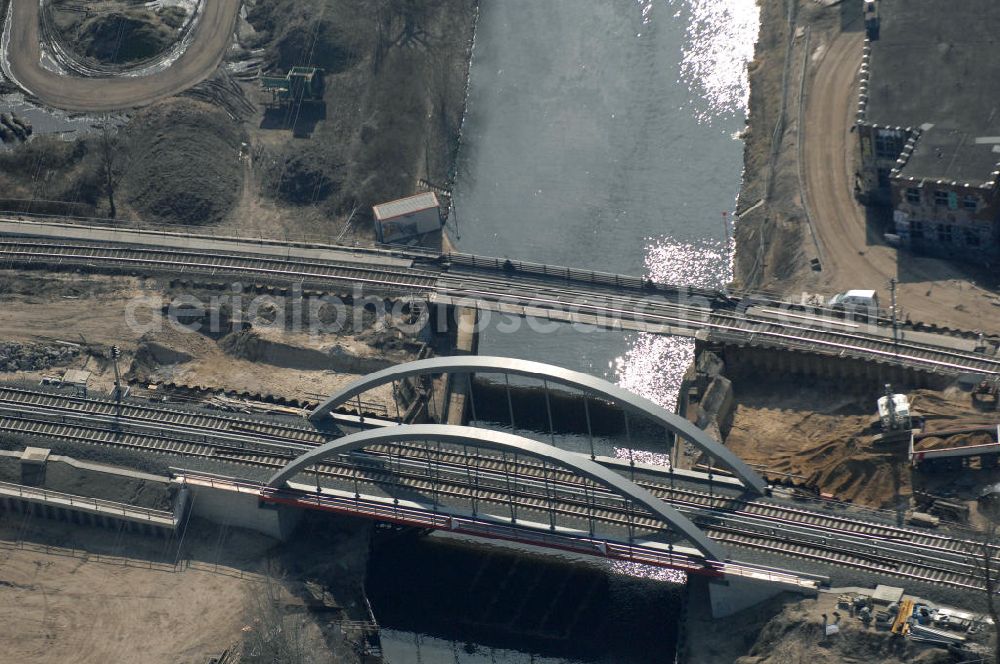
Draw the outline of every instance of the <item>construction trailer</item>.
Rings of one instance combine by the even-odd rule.
[[[323,101],[323,70],[315,67],[293,67],[286,75],[262,75],[260,79],[261,89],[271,94],[271,106],[281,106],[293,103],[314,102]]]
[[[380,204],[373,207],[376,239],[381,243],[405,243],[427,233],[440,230],[442,226],[442,218],[438,198],[434,192],[427,192]]]

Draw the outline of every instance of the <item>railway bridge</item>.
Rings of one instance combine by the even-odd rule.
[[[168,455],[177,480],[193,492],[192,508],[199,516],[282,536],[305,510],[321,510],[480,540],[501,540],[617,561],[667,568],[709,577],[719,612],[738,609],[741,603],[787,588],[814,591],[830,578],[866,578],[967,589],[979,587],[971,552],[982,544],[972,537],[900,526],[896,515],[823,502],[803,503],[767,482],[725,448],[668,411],[596,378],[545,365],[501,358],[457,357],[418,361],[358,379],[303,418],[258,417],[187,407],[71,394],[37,386],[0,384],[0,433],[52,445],[95,445],[138,456]],[[536,380],[578,393],[584,405],[598,401],[627,413],[625,428],[667,441],[674,435],[697,448],[717,471],[704,473],[557,448],[551,432],[513,434],[509,422],[492,423],[504,429],[436,424],[413,424],[337,412],[370,389],[410,379],[429,386],[472,373],[491,373]],[[540,393],[536,407],[541,410],[548,398]]]
[[[891,325],[888,320],[875,316],[858,321],[839,312],[793,304],[766,295],[657,283],[644,278],[457,253],[442,254],[401,248],[350,248],[342,246],[205,236],[8,219],[0,219],[0,266],[166,276],[196,283],[232,283],[337,295],[352,290],[356,296],[404,299],[446,311],[464,309],[588,326],[699,338],[708,343],[796,352],[842,360],[846,359],[947,376],[971,373],[986,376],[1000,376],[1000,330],[987,330],[985,334]]]

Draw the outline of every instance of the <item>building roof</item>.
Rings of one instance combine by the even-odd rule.
[[[991,185],[1000,159],[1000,137],[977,136],[967,131],[956,129],[946,129],[936,126],[921,133],[904,165],[899,169],[899,177],[951,181],[976,187],[984,185]]]
[[[977,143],[977,139],[1000,136],[1000,59],[996,56],[1000,33],[1000,4],[995,0],[879,0],[880,29],[878,39],[870,42],[866,73],[863,66],[862,80],[868,82],[862,97],[863,121],[881,126],[926,129],[901,175],[964,182],[988,180],[1000,156],[990,157],[992,144]]]
[[[377,205],[373,208],[375,216],[380,221],[406,215],[425,210],[439,207],[438,199],[432,191],[423,193]]]

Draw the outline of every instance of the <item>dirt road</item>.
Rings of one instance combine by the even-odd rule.
[[[968,275],[944,261],[907,255],[898,256],[895,249],[869,237],[864,207],[858,204],[853,195],[853,148],[858,138],[851,132],[857,101],[856,75],[861,63],[863,32],[842,32],[830,43],[810,85],[806,109],[804,153],[807,198],[821,252],[823,279],[831,291],[853,288],[875,288],[884,296],[888,296],[888,282],[894,276],[900,283],[897,293],[901,309],[913,319],[969,329],[1000,332],[1000,311],[987,301],[991,294],[969,282]]]
[[[41,59],[38,0],[12,0],[4,28],[2,42],[5,71],[13,77],[18,85],[48,105],[66,110],[92,112],[109,111],[141,106],[178,93],[209,77],[217,68],[232,40],[241,0],[207,0],[190,45],[177,61],[165,70],[145,77],[89,78],[62,76],[42,67]]]

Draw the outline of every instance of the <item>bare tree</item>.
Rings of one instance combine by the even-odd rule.
[[[280,582],[268,573],[246,596],[246,612],[247,624],[243,629],[241,664],[310,664],[315,661],[307,643],[302,615],[285,615],[281,600],[282,588]]]
[[[993,659],[996,664],[1000,664],[1000,601],[997,596],[1000,586],[1000,546],[998,546],[998,536],[1000,530],[991,513],[986,536],[984,540],[972,546],[969,552],[970,561],[975,571],[975,576],[981,581],[984,594],[986,611],[993,622],[994,633],[993,642]]]
[[[104,187],[109,206],[109,217],[113,219],[117,217],[117,210],[115,202],[115,193],[124,170],[121,155],[121,149],[116,132],[106,116],[101,126],[100,147],[100,171],[101,181]]]

